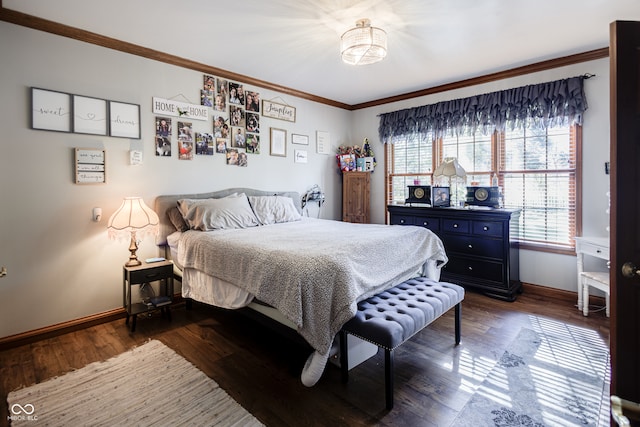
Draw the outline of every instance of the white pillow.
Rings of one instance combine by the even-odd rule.
[[[178,208],[191,229],[206,231],[210,231],[220,229],[232,229],[252,227],[260,225],[255,215],[250,206],[246,195],[244,193],[234,196],[217,199],[182,199],[178,201]]]
[[[290,197],[278,196],[250,196],[249,199],[254,212],[260,224],[265,225],[277,223],[296,221],[301,220],[301,216],[295,207],[293,201]]]

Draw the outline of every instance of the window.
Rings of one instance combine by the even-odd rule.
[[[579,125],[564,125],[547,127],[531,125],[523,129],[508,130],[487,135],[448,135],[434,141],[430,135],[405,135],[393,137],[392,144],[387,144],[387,163],[388,203],[402,203],[406,197],[406,186],[419,179],[425,184],[431,184],[431,173],[445,157],[456,157],[467,173],[467,185],[474,180],[481,185],[490,185],[492,176],[496,175],[503,194],[504,208],[521,208],[519,241],[524,248],[571,253],[574,249],[574,238],[580,214],[577,201],[579,190],[578,171],[581,136]],[[463,200],[464,192],[457,196]]]
[[[505,207],[522,209],[521,217],[520,240],[532,246],[541,245],[551,248],[573,250],[578,216],[577,207],[578,182],[579,146],[581,145],[579,127],[575,126],[529,127],[520,130],[506,131],[499,135],[499,162],[498,173],[500,184],[503,189]]]
[[[407,196],[406,191],[408,185],[423,183],[427,184],[431,183],[431,176],[433,169],[433,138],[431,134],[426,134],[414,133],[416,134],[404,135],[393,138],[393,144],[387,144],[387,163],[389,170],[387,184],[388,188],[387,197],[387,202],[403,203]]]

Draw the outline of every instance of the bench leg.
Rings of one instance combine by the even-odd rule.
[[[394,355],[393,350],[385,349],[385,391],[386,407],[389,411],[393,408],[394,404],[394,381],[393,377],[394,369]]]
[[[461,338],[461,303],[458,303],[455,307],[455,343],[456,345],[460,344]]]
[[[339,332],[340,340],[340,361],[342,377],[342,382],[347,384],[348,380],[348,349],[347,336],[347,332],[342,330]]]

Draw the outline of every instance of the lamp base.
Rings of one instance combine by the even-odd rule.
[[[136,258],[135,259],[131,259],[127,262],[125,264],[126,267],[133,267],[138,266],[142,264],[143,263]]]
[[[137,252],[138,247],[136,237],[136,233],[135,231],[131,231],[131,240],[129,250],[131,254],[129,258],[129,261],[124,265],[127,267],[133,267],[138,266],[142,264],[142,262],[137,259],[136,250]]]

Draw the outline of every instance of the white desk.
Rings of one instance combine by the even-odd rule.
[[[577,280],[578,284],[578,309],[583,311],[583,291],[581,274],[584,270],[584,255],[587,255],[607,260],[609,260],[609,237],[595,237],[583,236],[581,237],[576,237],[577,270],[578,274]]]

